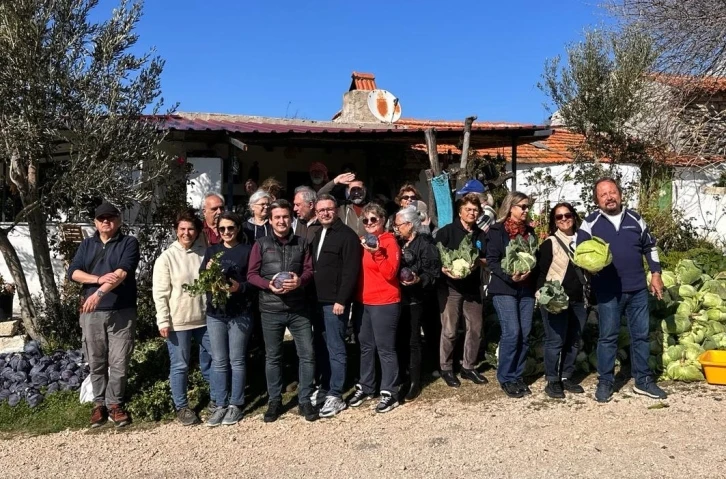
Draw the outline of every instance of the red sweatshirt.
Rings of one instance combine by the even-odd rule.
[[[378,251],[372,253],[364,249],[358,284],[357,301],[367,305],[386,305],[400,302],[401,296],[398,276],[400,259],[400,249],[393,234],[388,231],[378,235],[379,245]]]

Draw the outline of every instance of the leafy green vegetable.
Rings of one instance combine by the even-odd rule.
[[[668,316],[662,320],[661,325],[663,332],[671,334],[681,334],[690,330],[692,325],[688,316],[677,313],[674,315]]]
[[[549,312],[555,314],[567,309],[569,305],[569,299],[558,279],[553,281],[546,281],[537,293],[537,301]]]
[[[538,248],[537,240],[535,235],[531,234],[526,240],[520,235],[510,241],[506,248],[504,257],[501,264],[504,272],[510,275],[517,273],[525,273],[531,271],[536,264],[536,259],[535,255]]]
[[[682,284],[679,288],[679,295],[684,298],[693,298],[696,296],[697,292],[696,288],[689,284]]]
[[[676,277],[679,284],[686,285],[691,285],[700,279],[702,272],[700,268],[691,260],[687,259],[680,260],[675,269]]]
[[[719,296],[721,300],[726,300],[726,287],[724,287],[720,281],[714,280],[710,280],[704,282],[702,286],[699,289],[700,292],[709,292],[715,294]]]
[[[683,359],[669,363],[666,368],[666,374],[670,379],[687,382],[694,381],[702,381],[705,379],[702,372],[700,363],[695,360]]]
[[[592,239],[584,241],[576,247],[573,259],[574,263],[584,269],[592,273],[597,273],[612,263],[612,255],[608,243],[598,237],[593,236]]]
[[[443,266],[451,271],[451,274],[457,278],[464,278],[470,274],[479,256],[479,251],[473,244],[471,236],[467,235],[462,241],[456,250],[449,250],[440,243],[436,243],[438,248]]]
[[[181,287],[192,296],[197,296],[205,294],[209,291],[212,295],[212,304],[216,307],[223,308],[231,294],[229,291],[229,286],[226,276],[222,270],[220,262],[223,251],[213,256],[211,260],[208,268],[201,271],[199,277],[191,284],[185,284]]]
[[[721,297],[717,294],[709,292],[705,292],[702,299],[703,306],[706,308],[716,308],[722,304]]]

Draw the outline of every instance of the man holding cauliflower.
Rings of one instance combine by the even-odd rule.
[[[663,284],[656,243],[643,219],[635,212],[622,206],[622,195],[620,187],[614,179],[605,177],[597,181],[594,187],[594,199],[599,209],[588,216],[576,234],[577,251],[575,260],[578,264],[594,273],[592,277],[592,289],[597,299],[600,331],[597,349],[597,367],[599,378],[595,399],[602,403],[610,401],[613,393],[614,371],[621,317],[625,313],[631,340],[632,375],[635,382],[632,392],[656,399],[664,399],[668,396],[654,381],[652,372],[648,365],[649,349],[649,315],[648,290],[642,257],[646,258],[652,276],[650,290],[658,299],[662,298]],[[608,245],[612,255],[612,262],[596,272],[598,265],[587,266],[588,258],[578,259],[582,242],[598,238]]]

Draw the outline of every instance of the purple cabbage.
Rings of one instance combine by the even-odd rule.
[[[283,285],[283,281],[292,279],[292,274],[288,272],[280,272],[280,273],[276,275],[275,279],[273,281],[273,286],[278,289],[281,289]]]
[[[409,282],[413,281],[415,277],[413,271],[409,268],[406,267],[402,268],[399,274],[399,278],[401,282]]]
[[[370,248],[375,248],[378,246],[379,242],[377,236],[373,234],[366,234],[364,238],[364,241],[366,245]]]

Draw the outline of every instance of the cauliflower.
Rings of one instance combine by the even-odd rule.
[[[458,278],[462,278],[468,276],[471,270],[471,266],[466,260],[459,258],[452,261],[452,274]]]

